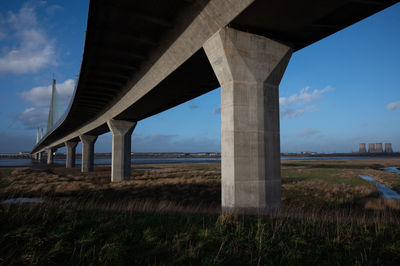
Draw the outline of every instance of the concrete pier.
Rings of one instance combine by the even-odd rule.
[[[360,143],[359,146],[359,153],[366,153],[366,144],[364,143]]]
[[[384,152],[383,151],[383,148],[382,143],[376,143],[375,150],[375,152],[380,153]]]
[[[369,144],[368,152],[371,153],[375,153],[375,144],[371,143],[373,144]]]
[[[292,54],[292,48],[267,38],[225,27],[215,34],[205,43],[203,47],[221,86],[221,137],[222,210],[228,212],[262,213],[279,209],[281,204],[280,149],[279,102],[279,84]]]
[[[53,157],[54,159],[53,152],[54,154],[54,149],[50,148],[52,149],[48,149],[46,150],[47,154],[47,164],[49,165],[53,163]]]
[[[385,152],[388,153],[393,153],[392,144],[390,143],[385,143]]]
[[[78,143],[79,142],[73,141],[67,141],[64,143],[66,147],[66,168],[73,168],[75,167],[76,151],[76,147]]]
[[[79,137],[82,143],[82,161],[81,172],[89,172],[93,171],[94,167],[94,144],[97,139],[97,136],[85,135],[84,135],[79,136]]]
[[[43,156],[44,152],[39,152],[38,154],[38,158],[39,162],[43,162],[42,161],[44,158],[44,154]]]
[[[130,179],[131,165],[131,136],[134,129],[137,123],[135,122],[119,120],[111,120],[106,123],[112,133],[112,167],[111,182],[116,182]]]

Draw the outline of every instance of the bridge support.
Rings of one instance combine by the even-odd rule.
[[[93,171],[94,167],[94,144],[97,139],[97,136],[86,135],[82,135],[81,134],[80,139],[82,143],[82,161],[81,172],[89,172]]]
[[[76,151],[76,147],[78,143],[79,142],[73,141],[67,141],[64,143],[66,147],[66,168],[73,168],[75,167]]]
[[[42,162],[43,158],[43,152],[39,152],[38,154],[38,158],[39,162]]]
[[[46,150],[47,154],[47,164],[49,165],[53,163],[53,158],[54,158],[53,154],[55,150],[52,148]]]
[[[263,213],[279,209],[281,204],[280,149],[279,102],[279,84],[292,54],[292,48],[264,37],[239,31],[226,27],[215,34],[205,43],[203,47],[221,86],[221,135],[222,161],[221,165],[222,177],[222,212]]]
[[[111,182],[116,182],[130,179],[131,165],[131,136],[134,129],[137,123],[128,121],[116,120],[111,120],[107,122],[108,126],[112,133],[112,167]]]

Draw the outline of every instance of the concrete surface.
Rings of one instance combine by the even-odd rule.
[[[47,164],[49,165],[53,163],[53,157],[54,159],[53,152],[54,154],[54,149],[51,148],[46,150],[47,154]]]
[[[66,168],[73,168],[75,167],[76,151],[76,147],[78,143],[79,142],[73,141],[67,141],[65,142],[66,150]]]
[[[383,148],[382,143],[376,143],[375,150],[375,152],[380,153],[384,152],[383,151]]]
[[[117,182],[130,179],[131,167],[131,139],[132,133],[137,123],[129,121],[115,120],[114,119],[107,122],[108,127],[112,133],[112,167],[111,182]]]
[[[89,172],[93,171],[94,167],[94,144],[97,139],[97,136],[87,135],[82,135],[81,134],[80,139],[82,143],[82,162],[81,171],[84,172]]]
[[[388,153],[393,153],[392,144],[390,143],[385,143],[385,152]]]
[[[366,153],[367,152],[366,149],[366,144],[364,143],[360,143],[359,146],[359,153]]]
[[[371,143],[372,144],[369,144],[368,152],[370,153],[374,153],[375,151],[375,144]]]
[[[224,27],[204,44],[204,48],[221,86],[221,141],[222,207],[225,212],[266,212],[281,208],[280,144],[279,109],[279,84],[292,54],[292,48],[267,38],[235,30],[231,28]]]

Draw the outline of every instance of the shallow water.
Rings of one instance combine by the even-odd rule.
[[[132,158],[131,161],[132,164],[164,164],[195,163],[202,163],[221,162],[221,158],[180,158]],[[37,162],[31,159],[9,158],[0,158],[0,167],[26,167],[33,166]],[[282,157],[280,161],[303,160],[336,160],[359,159],[376,159],[376,157]],[[111,165],[111,158],[94,158],[94,165]],[[54,163],[60,165],[65,165],[65,159],[60,159],[56,158],[58,159],[54,159]],[[76,159],[76,165],[81,165],[81,158]]]
[[[376,181],[373,177],[366,175],[359,175],[362,179],[366,180],[374,184],[377,188],[379,192],[381,197],[385,199],[393,199],[400,200],[400,194],[399,194],[395,191],[390,189],[383,184],[380,183]]]
[[[386,168],[382,168],[380,169],[388,172],[396,173],[400,174],[400,170],[399,167],[384,167]]]
[[[5,204],[12,204],[29,203],[43,203],[44,201],[43,199],[39,198],[14,198],[10,199],[4,200],[0,203]]]

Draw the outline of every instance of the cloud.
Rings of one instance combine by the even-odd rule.
[[[27,4],[26,4],[16,13],[10,11],[5,18],[2,19],[0,34],[0,40],[2,36],[7,41],[8,46],[2,44],[3,48],[0,57],[0,75],[8,73],[19,74],[35,72],[44,67],[50,64],[54,64],[55,60],[54,41],[48,38],[47,34],[45,32],[38,24],[37,16],[35,12],[35,8]],[[16,44],[11,46],[10,43]]]
[[[388,104],[387,107],[388,110],[396,110],[400,109],[400,101],[396,101],[398,102],[393,102]]]
[[[304,130],[297,133],[296,136],[301,137],[309,137],[317,134],[318,132],[319,134],[319,130],[311,128],[308,128]]]
[[[221,107],[219,107],[215,108],[214,110],[212,110],[211,114],[215,115],[219,115],[221,112]]]
[[[47,7],[46,10],[47,15],[51,16],[55,15],[58,10],[63,10],[64,8],[62,6],[58,5],[51,5]]]
[[[23,113],[13,116],[13,117],[18,120],[24,125],[26,129],[34,129],[40,127],[44,128],[46,125],[48,117],[48,108],[39,108],[31,107],[26,109],[22,112]]]
[[[299,94],[296,93],[288,97],[280,97],[279,100],[281,112],[281,116],[285,118],[292,118],[300,116],[308,112],[314,112],[318,110],[316,105],[310,104],[319,101],[322,99],[324,93],[329,91],[333,89],[332,87],[328,86],[321,90],[315,89],[311,92],[309,86],[306,87],[301,89]]]
[[[286,108],[282,108],[281,112],[280,112],[282,117],[287,118],[294,118],[302,115],[308,111],[309,113],[314,112],[317,110],[315,105],[310,105],[312,106],[307,106],[301,109]]]
[[[196,102],[192,100],[192,101],[189,102],[189,107],[188,105],[189,109],[197,109],[201,107],[196,103]]]
[[[52,84],[47,86],[41,86],[35,87],[29,90],[30,91],[25,91],[19,94],[20,97],[26,101],[31,103],[36,107],[42,107],[49,106],[51,98]],[[69,79],[61,83],[56,85],[56,89],[58,100],[61,105],[67,105],[71,99],[75,86],[75,82],[73,79]]]
[[[215,139],[196,137],[182,138],[181,136],[173,134],[158,134],[157,133],[148,135],[134,134],[132,141],[132,148],[137,152],[203,152],[214,152],[220,150],[220,141],[216,137]]]

